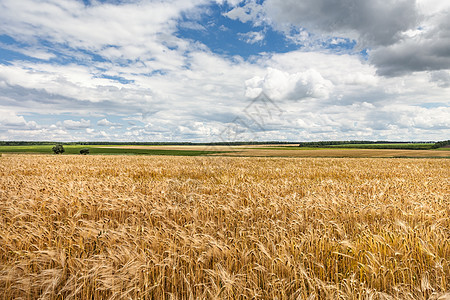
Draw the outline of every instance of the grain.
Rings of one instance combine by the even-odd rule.
[[[0,158],[0,296],[5,299],[295,299],[447,299],[450,295],[450,244],[449,161],[444,159],[301,158],[169,157],[10,155]]]

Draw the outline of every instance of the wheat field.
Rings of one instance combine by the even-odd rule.
[[[445,159],[300,158],[180,157],[9,155],[0,158],[0,299],[450,299],[450,161]]]

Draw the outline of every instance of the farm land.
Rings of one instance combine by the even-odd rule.
[[[0,299],[311,299],[448,299],[450,295],[450,163],[447,150],[353,149],[291,149],[287,146],[266,147],[241,147],[234,151],[228,147],[186,148],[179,146],[135,147],[116,146],[113,154],[159,154],[155,150],[169,151],[166,156],[130,155],[45,155],[39,154],[27,155],[4,151],[0,163]],[[198,151],[191,157],[177,151]],[[412,156],[411,152],[419,158],[391,158],[397,156]]]
[[[188,145],[71,145],[64,145],[65,153],[62,155],[79,154],[81,149],[89,149],[91,155],[158,155],[181,156],[227,156],[250,157],[356,157],[406,158],[450,158],[450,148],[446,147],[442,147],[437,149],[431,149],[432,143],[424,144],[416,143],[404,144],[355,144],[333,145],[322,147],[298,147],[298,144],[286,145]],[[52,145],[33,145],[11,146],[0,145],[0,153],[7,155],[11,153],[32,154],[52,154]]]

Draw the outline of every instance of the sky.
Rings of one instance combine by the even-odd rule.
[[[395,141],[438,141],[450,138],[450,0],[438,0],[166,0],[0,0],[0,140],[43,141],[199,142],[250,141],[386,140]]]

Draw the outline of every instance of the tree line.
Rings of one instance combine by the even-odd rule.
[[[432,147],[434,149],[440,148],[443,147],[450,145],[450,140],[445,140],[447,141],[443,141],[435,143]]]

